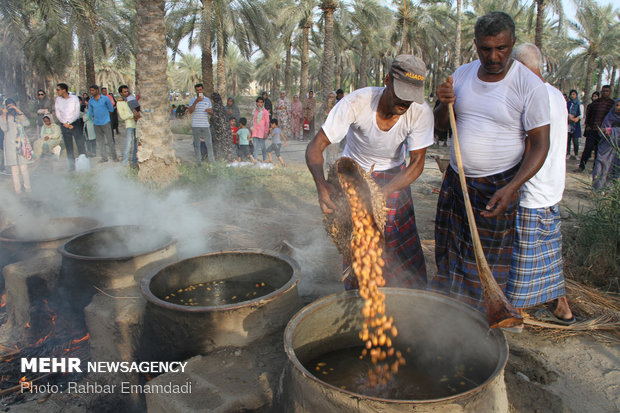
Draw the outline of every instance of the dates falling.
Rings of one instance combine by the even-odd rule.
[[[382,257],[383,251],[383,240],[372,215],[365,203],[360,197],[352,181],[343,181],[343,187],[350,204],[353,226],[353,234],[351,242],[352,260],[352,269],[358,281],[360,296],[365,300],[362,312],[365,319],[362,329],[359,334],[360,339],[366,344],[360,359],[369,355],[374,367],[368,371],[369,386],[374,387],[378,385],[386,385],[392,374],[396,374],[400,366],[405,365],[405,360],[400,351],[394,351],[392,340],[397,337],[398,331],[394,323],[393,317],[385,315],[385,295],[378,288],[386,285],[383,273],[385,262]]]

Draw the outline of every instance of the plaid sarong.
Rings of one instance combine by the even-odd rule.
[[[566,295],[563,272],[562,247],[562,238],[560,230],[561,221],[558,204],[547,208],[529,208],[519,207],[517,213],[515,239],[510,274],[506,288],[506,295],[510,302],[517,308],[528,308],[551,301]]]
[[[402,190],[394,192],[387,198],[386,224],[384,233],[385,237],[385,250],[383,256],[386,263],[383,273],[387,287],[401,287],[422,289],[426,287],[426,271],[424,258],[416,225],[413,201],[410,186]],[[382,187],[393,179],[402,170],[406,168],[404,164],[386,171],[373,172],[371,175],[377,184]],[[358,288],[357,278],[352,274],[344,280],[345,289],[349,290]]]
[[[445,294],[485,311],[483,295],[477,268],[471,235],[467,220],[465,205],[458,175],[450,166],[445,175],[438,202],[435,225],[435,251],[438,274],[429,282],[429,289]],[[517,200],[511,202],[507,210],[500,216],[490,219],[480,215],[495,192],[507,184],[516,175],[519,165],[509,170],[489,177],[467,178],[468,190],[483,250],[489,266],[500,287],[504,290],[509,273],[514,241],[514,231]]]

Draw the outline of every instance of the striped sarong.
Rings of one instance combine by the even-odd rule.
[[[547,208],[525,208],[520,206],[517,213],[515,239],[510,273],[505,292],[511,304],[517,308],[528,308],[551,301],[566,295],[563,272],[561,222],[558,204]]]
[[[458,175],[450,166],[445,175],[438,202],[435,225],[435,251],[438,274],[429,282],[429,289],[445,294],[485,311],[483,295],[477,268],[471,235],[468,223],[464,201]],[[518,165],[507,171],[487,177],[466,179],[478,231],[487,262],[499,286],[504,289],[509,275],[514,239],[515,219],[518,202],[514,200],[503,214],[494,218],[486,218],[480,215],[496,191],[506,185],[514,176],[518,169]]]
[[[389,196],[386,202],[386,224],[384,233],[385,237],[385,250],[383,256],[386,263],[383,273],[387,287],[400,287],[424,289],[427,284],[425,262],[416,225],[413,201],[410,187],[408,185],[405,189],[394,192]],[[371,175],[377,184],[382,187],[392,180],[401,170],[405,169],[405,164],[388,170],[375,172]],[[345,289],[357,289],[358,285],[356,277],[352,274],[344,280]]]

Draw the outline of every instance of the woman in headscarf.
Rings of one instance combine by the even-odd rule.
[[[303,134],[304,140],[310,140],[315,137],[314,131],[316,108],[316,101],[314,97],[314,91],[310,90],[306,99],[303,105],[304,111],[304,116],[307,121],[309,125],[308,130],[304,129]]]
[[[22,111],[17,107],[14,99],[7,99],[5,105],[0,114],[0,128],[4,133],[4,166],[10,166],[15,192],[18,194],[22,192],[22,187],[20,179],[20,174],[23,181],[23,187],[26,192],[31,192],[30,179],[28,169],[28,164],[32,159],[32,149],[24,131],[24,127],[28,126],[29,122]]]
[[[278,120],[278,126],[281,130],[283,135],[287,137],[287,138],[291,136],[291,124],[290,120],[291,104],[289,100],[286,96],[286,92],[281,90],[280,94],[280,98],[276,102],[276,116]]]
[[[303,106],[297,94],[293,96],[293,101],[291,105],[291,139],[301,140],[302,128],[304,117]]]
[[[223,104],[221,97],[218,92],[213,92],[211,96],[213,111],[211,127],[212,132],[214,159],[219,160],[232,161],[234,157],[233,141],[226,109]]]
[[[569,94],[569,100],[567,101],[568,117],[568,125],[567,148],[567,156],[570,156],[570,159],[576,159],[579,147],[579,139],[582,134],[580,121],[581,117],[581,110],[580,108],[581,104],[578,98],[578,94],[576,90],[571,90]],[[573,144],[574,156],[570,154],[571,141]]]
[[[325,120],[326,120],[329,113],[336,103],[336,92],[334,91],[330,91],[332,92],[329,92],[328,96],[325,102],[323,103],[319,112],[318,119],[320,125],[322,125]]]
[[[601,130],[604,134],[599,141],[598,147],[598,151],[594,164],[592,185],[594,189],[600,189],[612,183],[620,174],[620,112],[620,99],[618,99],[604,119],[601,125]]]
[[[42,143],[41,148],[41,155],[53,155],[53,149],[57,146],[63,147],[63,141],[60,126],[54,122],[50,114],[43,115],[43,125],[40,132],[41,140]],[[60,150],[56,153],[60,154]]]
[[[233,97],[228,97],[227,101],[226,110],[226,114],[228,118],[228,119],[233,118],[237,121],[239,120],[240,116],[240,111]]]

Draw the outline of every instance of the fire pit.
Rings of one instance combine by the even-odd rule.
[[[508,405],[503,374],[508,355],[507,345],[501,331],[491,330],[482,314],[465,305],[447,297],[423,291],[405,289],[385,288],[386,300],[386,313],[393,315],[400,332],[393,346],[402,352],[407,364],[393,375],[386,386],[368,387],[367,371],[370,364],[360,358],[363,346],[358,337],[363,321],[362,311],[363,301],[355,291],[328,296],[305,307],[292,318],[285,331],[284,345],[290,363],[286,370],[285,386],[282,397],[283,409],[292,412],[338,411],[374,412],[378,411],[455,412],[508,412]]]
[[[176,255],[176,242],[173,237],[156,229],[144,226],[126,225],[99,228],[79,235],[66,242],[59,250],[62,257],[62,274],[64,285],[74,291],[79,291],[83,299],[79,305],[83,307],[87,304],[95,291],[94,286],[103,289],[117,289],[135,286],[140,282],[134,278],[138,269],[155,262],[174,259]]]
[[[243,347],[255,340],[282,329],[300,304],[297,289],[299,278],[299,268],[296,262],[290,258],[277,253],[256,249],[212,253],[183,260],[156,270],[142,280],[142,291],[147,300],[145,327],[151,336],[148,341],[157,344],[148,346],[159,354],[150,354],[153,358],[183,359],[210,351],[219,347],[230,346]]]

